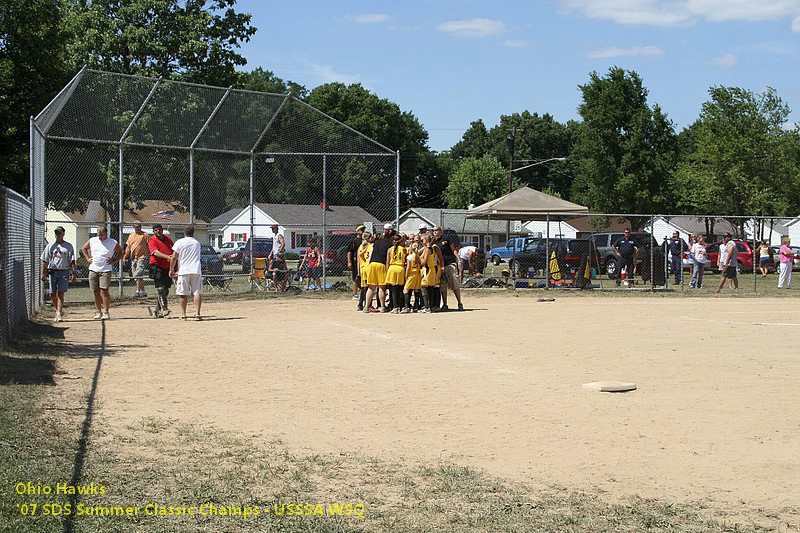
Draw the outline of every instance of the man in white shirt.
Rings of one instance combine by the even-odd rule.
[[[273,233],[273,239],[272,248],[268,257],[268,261],[274,259],[280,254],[285,254],[285,239],[283,235],[279,231],[279,225],[272,225],[271,229]]]
[[[180,298],[182,313],[181,320],[187,320],[186,312],[189,294],[193,295],[196,311],[195,320],[203,320],[200,313],[202,301],[201,245],[193,236],[195,229],[192,225],[185,227],[184,233],[185,237],[178,240],[173,244],[173,254],[170,260],[170,277],[177,278],[176,293]]]
[[[109,313],[110,297],[109,291],[113,269],[113,265],[118,263],[123,257],[124,251],[115,239],[108,237],[108,229],[104,226],[100,226],[96,237],[90,238],[82,247],[83,254],[89,263],[89,287],[93,291],[96,310],[94,320],[106,320],[110,319]]]

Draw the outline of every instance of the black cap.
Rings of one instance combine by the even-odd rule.
[[[159,223],[155,223],[157,224],[153,224],[152,228],[153,230],[158,229],[163,229],[163,226]]]

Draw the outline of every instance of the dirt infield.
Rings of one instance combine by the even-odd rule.
[[[106,327],[107,355],[99,377],[97,423],[117,433],[146,416],[189,421],[267,438],[278,434],[293,448],[321,452],[357,452],[411,462],[444,460],[485,469],[492,474],[532,483],[550,483],[605,492],[611,498],[636,494],[679,502],[701,501],[743,517],[800,503],[800,413],[797,402],[797,378],[800,374],[800,305],[798,299],[671,298],[645,297],[605,298],[558,297],[556,302],[536,302],[534,298],[503,295],[467,300],[468,312],[436,315],[381,315],[356,313],[351,300],[277,300],[213,302],[203,308],[209,318],[203,322],[155,321],[140,307],[115,308]],[[101,326],[86,308],[67,315],[65,338],[71,344],[99,343]],[[581,384],[603,378],[636,382],[638,390],[623,395],[585,391]],[[68,375],[91,375],[95,360],[75,358],[68,363]]]

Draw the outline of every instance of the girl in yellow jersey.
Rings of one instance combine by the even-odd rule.
[[[419,237],[415,237],[410,246],[410,250],[407,257],[405,274],[406,278],[404,289],[404,293],[405,307],[403,313],[412,313],[411,300],[411,292],[417,294],[415,304],[420,303],[421,293],[421,267],[419,250],[421,241]],[[416,313],[416,307],[412,310]]]
[[[439,284],[439,280],[437,260],[437,255],[433,247],[431,236],[427,234],[422,236],[423,244],[422,256],[420,260],[421,266],[421,289],[425,308],[421,311],[427,314],[438,311],[434,306],[434,292]]]
[[[357,252],[357,262],[361,278],[361,285],[358,309],[360,312],[365,308],[365,303],[367,288],[367,282],[365,270],[366,267],[369,263],[372,247],[373,235],[369,232],[364,232],[362,235],[362,243]],[[367,308],[370,306],[367,303]]]
[[[402,245],[403,235],[396,232],[392,237],[393,246],[387,251],[386,263],[387,267],[386,284],[389,288],[391,299],[392,311],[399,314],[403,306],[403,288],[405,281],[405,266],[408,250]]]

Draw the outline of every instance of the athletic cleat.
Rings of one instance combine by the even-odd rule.
[[[104,320],[110,320],[110,316],[108,312],[103,312],[101,316],[101,319]]]
[[[361,305],[358,305],[357,307],[357,311],[363,311],[364,309],[365,308]]]
[[[156,310],[155,310],[152,317],[157,319],[162,317],[162,314],[160,310],[158,309]]]
[[[449,311],[449,308],[447,304],[445,304],[438,310],[441,312],[445,312]]]
[[[359,295],[353,295],[352,298],[352,300],[359,300]]]
[[[362,312],[365,313],[369,313],[371,310],[371,308],[367,307],[366,307],[362,309]]]
[[[54,322],[62,322],[63,320],[62,315],[60,312],[56,312],[54,319]]]
[[[412,312],[411,308],[405,308],[400,311],[401,314],[410,314]]]
[[[460,311],[464,311],[464,307],[462,303],[459,303],[458,306],[458,310]]]
[[[162,318],[169,319],[171,318],[171,312],[168,310],[162,312]]]
[[[100,310],[96,311],[93,318],[94,320],[98,320],[102,319],[102,314]]]
[[[388,307],[384,306],[380,308],[380,312],[383,313],[389,313],[389,311]]]
[[[429,313],[433,312],[431,310],[427,308],[424,308],[419,311],[421,313]]]

